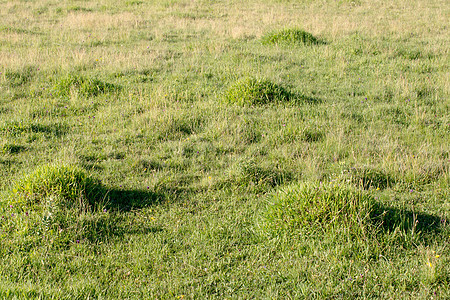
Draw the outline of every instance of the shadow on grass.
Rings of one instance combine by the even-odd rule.
[[[25,146],[13,144],[6,144],[1,148],[0,149],[0,153],[7,154],[17,154],[26,150],[28,149]]]
[[[132,221],[133,219],[126,215],[119,213],[109,213],[106,217],[93,220],[84,224],[88,228],[80,238],[80,239],[84,239],[94,243],[100,241],[105,241],[111,238],[117,238],[121,239],[126,235],[144,234],[142,235],[157,233],[164,230],[158,225],[139,222],[137,223]]]
[[[300,94],[296,95],[294,95],[294,96],[290,102],[289,101],[288,105],[294,105],[311,104],[311,105],[315,104],[319,104],[323,102],[321,99],[317,98],[315,98]]]
[[[133,209],[140,209],[156,204],[163,202],[166,196],[164,194],[147,190],[127,190],[111,189],[111,190],[106,191],[105,201],[106,199],[106,207],[109,209],[117,209],[120,211],[129,211]]]
[[[388,207],[378,204],[375,208],[370,218],[385,232],[392,232],[399,229],[404,232],[408,232],[421,233],[425,235],[430,235],[439,234],[443,227],[448,221],[437,216],[421,212],[416,212],[409,210]]]
[[[35,123],[31,124],[27,122],[21,121],[11,121],[13,122],[8,122],[0,127],[0,131],[13,136],[18,136],[25,133],[42,133],[48,136],[60,137],[64,135],[68,132],[69,128],[66,124],[43,124]]]
[[[13,160],[5,159],[7,160],[3,159],[0,158],[0,165],[7,167],[11,167],[13,164],[17,164],[17,162]]]
[[[161,232],[163,229],[147,219],[144,219],[138,222],[135,221],[135,216],[138,210],[163,202],[166,196],[160,193],[145,190],[123,189],[111,189],[107,190],[102,187],[97,191],[99,195],[103,195],[105,203],[102,211],[94,213],[90,218],[81,219],[82,228],[81,235],[76,239],[81,240],[86,240],[92,243],[100,241],[106,241],[112,238],[122,238],[126,235],[133,234],[149,234]]]
[[[287,99],[289,100],[282,102],[276,102],[272,104],[278,105],[283,104],[287,106],[292,105],[296,106],[297,105],[309,104],[314,105],[318,104],[323,103],[323,100],[319,98],[306,95],[301,92],[295,90],[293,86],[288,86],[289,89],[287,93]]]
[[[127,229],[126,232],[128,234],[151,234],[161,232],[164,230],[160,227],[153,227],[147,226],[143,225],[145,226],[140,226],[136,228]]]
[[[375,188],[384,189],[391,187],[395,184],[395,178],[389,174],[381,170],[376,169],[369,167],[358,167],[350,169],[350,172],[353,182],[359,185],[365,189]]]

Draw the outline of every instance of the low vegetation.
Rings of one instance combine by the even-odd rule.
[[[79,75],[69,74],[64,76],[57,78],[53,88],[53,92],[54,96],[59,97],[70,97],[76,95],[87,97],[93,97],[106,93],[116,91],[119,89],[112,84],[103,82],[96,78],[87,78]]]
[[[308,231],[318,235],[321,230],[325,231],[339,227],[343,227],[349,231],[350,235],[357,236],[363,236],[369,232],[368,227],[371,221],[375,203],[373,197],[369,194],[353,188],[343,183],[329,182],[312,185],[304,184],[296,184],[277,191],[268,199],[269,203],[268,210],[266,217],[269,228],[273,230],[277,236],[280,231],[294,232],[298,230]]]
[[[70,207],[78,202],[86,201],[86,204],[94,204],[102,200],[101,189],[101,185],[99,181],[93,178],[80,168],[73,166],[44,165],[38,168],[30,174],[27,175],[17,181],[13,188],[13,192],[10,205],[22,205],[26,208],[31,208],[35,205],[41,204],[51,198],[56,201],[55,205],[62,206],[66,206]]]
[[[301,299],[370,298],[393,299],[448,299],[450,295],[450,220],[448,47],[448,5],[441,0],[347,1],[200,1],[176,0],[147,1],[24,1],[0,1],[0,299],[210,299]]]
[[[262,37],[262,41],[264,44],[287,45],[316,45],[324,42],[318,39],[311,34],[303,30],[299,29],[286,28],[286,29],[281,30],[268,33]]]
[[[287,102],[293,97],[289,91],[283,87],[268,80],[263,80],[251,78],[247,78],[238,81],[229,88],[225,96],[228,102],[234,104],[243,105],[241,106],[262,105],[272,103]]]

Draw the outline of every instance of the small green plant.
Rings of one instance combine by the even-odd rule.
[[[281,231],[290,232],[297,230],[324,230],[335,227],[346,227],[355,234],[365,232],[368,228],[371,212],[374,206],[374,202],[371,196],[368,194],[341,183],[331,183],[311,184],[301,183],[289,186],[277,191],[269,196],[269,204],[267,208],[266,217],[268,228],[277,232]]]
[[[322,43],[318,39],[311,34],[303,30],[299,29],[282,29],[284,30],[275,31],[268,33],[262,37],[262,44],[274,44],[279,45],[277,44],[290,45],[316,45]]]
[[[56,81],[54,86],[53,91],[54,96],[61,97],[67,97],[74,93],[87,97],[94,97],[103,94],[113,92],[119,90],[117,86],[110,83],[104,82],[96,78],[89,78],[76,74],[69,74],[60,78]]]
[[[46,165],[38,168],[32,173],[25,176],[16,183],[13,189],[14,201],[26,206],[32,206],[35,204],[42,204],[44,200],[51,198],[57,201],[56,205],[70,207],[82,201],[86,201],[92,205],[101,200],[101,186],[98,180],[90,176],[82,169],[75,166],[70,166]]]
[[[225,97],[228,102],[243,106],[260,105],[272,103],[289,101],[293,94],[283,87],[268,80],[264,80],[252,78],[246,78],[238,81],[227,90]]]

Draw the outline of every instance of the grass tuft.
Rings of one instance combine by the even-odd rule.
[[[303,30],[299,29],[282,29],[284,30],[275,31],[268,33],[262,37],[262,44],[271,44],[280,45],[278,44],[287,45],[315,45],[323,43],[318,39],[311,34]]]
[[[227,183],[249,190],[252,190],[256,192],[263,192],[269,189],[285,183],[293,179],[293,175],[286,171],[277,170],[276,168],[265,166],[259,164],[253,160],[249,160],[247,161],[239,162],[229,170],[229,179]]]
[[[101,194],[101,186],[100,181],[88,175],[86,171],[78,167],[68,165],[64,166],[52,165],[44,165],[17,181],[13,189],[14,198],[14,202],[27,206],[32,206],[36,204],[40,204],[49,199],[53,199],[56,201],[55,205],[60,206],[65,206],[70,207],[81,201],[87,201],[90,205],[94,204],[102,199]]]
[[[94,178],[81,168],[70,165],[44,165],[17,181],[13,188],[8,202],[0,208],[3,215],[0,230],[7,230],[15,242],[9,249],[0,249],[0,254],[19,249],[27,251],[34,247],[42,247],[60,249],[81,242],[92,242],[96,243],[110,237],[120,235],[117,225],[120,220],[120,216],[108,211],[102,201],[105,194],[99,180]]]
[[[94,97],[103,94],[114,92],[119,90],[119,87],[110,83],[104,82],[96,78],[90,78],[79,75],[71,74],[62,77],[57,80],[54,85],[53,90],[54,95],[58,97],[68,97],[73,94],[77,94],[86,97]]]
[[[329,183],[317,184],[311,184],[301,183],[289,186],[279,190],[269,196],[269,203],[266,214],[266,218],[269,229],[277,232],[281,231],[312,230],[325,230],[336,227],[346,227],[355,234],[361,233],[366,230],[369,223],[371,212],[374,206],[373,198],[368,194],[344,184]]]
[[[282,86],[272,82],[273,81],[251,78],[246,78],[238,81],[228,89],[225,95],[227,102],[243,106],[262,105],[272,103],[289,101],[292,97],[292,93]]]

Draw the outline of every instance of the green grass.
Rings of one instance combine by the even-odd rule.
[[[262,42],[265,44],[271,44],[280,45],[278,44],[287,45],[315,45],[323,43],[311,34],[303,30],[297,29],[284,29],[282,30],[276,31],[268,33],[262,37]]]
[[[227,91],[225,97],[228,102],[232,104],[236,104],[244,106],[259,105],[280,102],[288,102],[292,96],[290,92],[283,87],[268,80],[260,80],[252,78],[248,78],[240,80],[231,86]]]
[[[118,90],[118,87],[116,87],[112,84],[103,82],[96,78],[87,78],[77,75],[69,74],[57,79],[53,89],[53,94],[57,97],[67,97],[72,96],[71,94],[75,93],[85,97],[94,97],[105,93],[112,92]]]
[[[446,299],[450,297],[450,223],[448,37],[446,1],[243,1],[64,1],[0,1],[0,298],[13,299],[147,299],[274,299],[380,298],[385,299]]]
[[[72,166],[43,165],[30,174],[18,180],[13,187],[13,193],[10,205],[22,205],[26,208],[31,208],[36,204],[42,204],[47,198],[52,197],[61,202],[56,204],[70,207],[80,201],[85,201],[91,205],[102,200],[101,189],[101,185],[99,181],[91,177],[82,169]]]
[[[350,231],[353,236],[363,235],[368,231],[367,227],[373,213],[375,203],[370,194],[366,194],[340,183],[322,183],[313,185],[299,184],[278,191],[268,199],[269,205],[266,217],[268,223],[267,227],[273,230],[277,236],[281,231],[293,232],[297,230],[306,230],[316,234],[318,230],[328,231],[337,227],[342,227]]]

